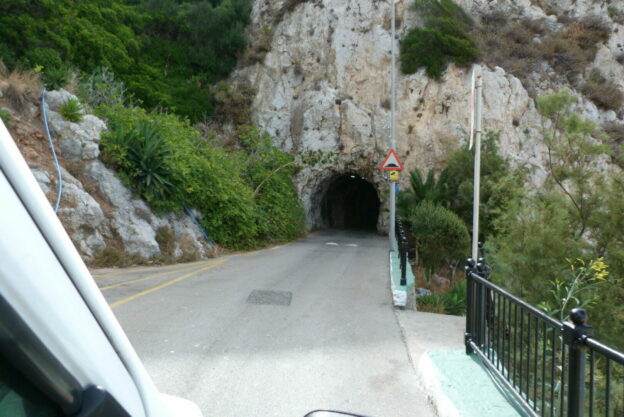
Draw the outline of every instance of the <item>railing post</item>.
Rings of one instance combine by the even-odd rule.
[[[566,321],[563,325],[563,342],[569,346],[570,352],[568,366],[568,413],[567,417],[583,417],[585,409],[585,377],[586,355],[587,347],[584,342],[591,334],[592,330],[591,326],[586,325],[587,315],[583,309],[575,308],[570,311],[570,317],[572,323]]]
[[[476,261],[470,257],[466,262],[465,270],[466,276],[466,329],[464,338],[466,354],[474,353],[470,343],[473,338],[475,329],[474,326],[475,306],[473,282],[471,275],[474,271],[476,266]]]
[[[401,259],[400,257],[401,265],[401,276],[400,285],[404,286],[407,285],[406,282],[407,257],[407,240],[404,234],[402,234],[401,239],[400,246],[401,250],[400,251]]]

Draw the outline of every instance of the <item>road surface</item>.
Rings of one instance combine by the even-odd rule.
[[[198,403],[206,417],[301,417],[311,409],[326,408],[356,412],[375,417],[428,417],[433,415],[419,384],[392,307],[389,289],[387,238],[371,234],[329,231],[315,233],[304,239],[285,245],[249,253],[225,256],[201,262],[156,268],[143,267],[120,270],[100,270],[93,272],[96,280],[160,390]]]

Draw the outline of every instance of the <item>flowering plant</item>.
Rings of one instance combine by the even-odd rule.
[[[608,266],[602,257],[595,260],[586,261],[580,258],[573,260],[568,259],[571,271],[570,278],[566,280],[556,280],[552,282],[552,289],[548,292],[549,298],[538,305],[545,310],[551,315],[563,321],[567,318],[569,310],[574,307],[586,308],[590,307],[596,303],[598,298],[594,290],[598,286],[610,282],[608,278],[609,275]]]

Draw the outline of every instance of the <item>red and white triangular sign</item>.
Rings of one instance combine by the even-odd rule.
[[[384,161],[380,167],[381,170],[398,171],[403,170],[403,166],[398,157],[394,149],[391,149],[387,155]]]

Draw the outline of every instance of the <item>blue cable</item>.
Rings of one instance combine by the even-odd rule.
[[[55,214],[58,211],[60,204],[62,193],[63,184],[62,179],[61,168],[59,164],[52,139],[49,129],[47,117],[45,96],[46,92],[45,87],[42,91],[42,111],[46,133],[49,141],[50,146],[54,159],[57,170],[58,176],[58,191],[56,203],[54,210]]]
[[[211,241],[207,233],[196,217],[195,217],[190,209],[185,205],[183,205],[183,207],[186,212],[192,219],[196,224],[202,233],[211,249],[214,249],[215,247],[214,243]]]

